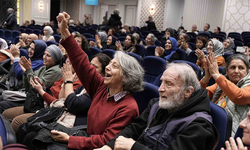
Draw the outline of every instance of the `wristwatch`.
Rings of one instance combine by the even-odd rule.
[[[68,82],[69,83],[73,84],[73,81],[67,80],[69,81],[65,81],[64,84],[65,86]]]

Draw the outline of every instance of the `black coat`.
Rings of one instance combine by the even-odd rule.
[[[110,28],[114,28],[116,31],[117,33],[118,31],[118,26],[122,27],[120,26],[122,26],[121,19],[121,17],[120,16],[116,14],[112,14],[110,18],[109,19],[108,26],[109,24]]]
[[[9,14],[6,20],[5,28],[11,30],[16,30],[17,28],[17,21],[16,16],[12,13],[10,14]]]
[[[216,143],[218,139],[218,135],[216,127],[207,120],[203,118],[198,117],[187,126],[181,133],[177,135],[176,140],[170,144],[168,150],[209,150],[213,149],[213,148]],[[168,120],[173,120],[177,118],[182,118],[190,115],[196,112],[206,112],[211,115],[209,102],[209,98],[205,89],[201,88],[201,89],[193,93],[189,100],[182,106],[177,110],[171,114],[165,109],[159,109],[155,117],[153,122],[150,123],[152,128],[153,127],[164,123]],[[125,137],[134,139],[136,142],[132,147],[132,150],[149,150],[149,148],[142,144],[146,142],[146,141],[136,141],[139,137],[143,133],[147,126],[148,118],[151,108],[159,99],[152,99],[149,103],[147,109],[128,126],[106,145],[110,146],[113,150],[115,139],[120,135]]]

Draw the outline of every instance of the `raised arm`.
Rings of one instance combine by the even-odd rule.
[[[68,54],[73,67],[77,75],[85,88],[90,96],[91,100],[99,87],[102,86],[104,81],[103,77],[96,71],[95,67],[91,65],[87,57],[86,53],[82,50],[73,37],[69,32],[67,23],[70,17],[67,13],[63,12],[65,13],[60,13],[58,17],[57,18],[58,22],[58,26],[61,32],[62,37],[63,41],[62,39],[61,43],[66,50]]]

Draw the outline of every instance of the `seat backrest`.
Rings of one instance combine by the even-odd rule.
[[[133,96],[135,99],[137,103],[139,108],[139,112],[140,114],[147,108],[148,104],[149,101],[154,98],[158,98],[159,96],[158,87],[152,84],[145,82],[144,83],[144,90],[140,92],[135,93],[134,95],[133,93]]]
[[[88,33],[84,33],[83,36],[85,36],[87,38],[94,38],[94,36],[92,34]]]
[[[107,55],[112,59],[114,58],[114,55],[116,51],[112,49],[105,49],[101,52]]]
[[[12,34],[12,31],[10,30],[5,30],[4,35],[5,38],[11,38]]]
[[[218,131],[220,136],[219,137],[219,141],[217,146],[215,150],[220,150],[222,146],[223,148],[226,140],[228,140],[231,135],[232,125],[232,118],[229,113],[228,115],[227,113],[223,108],[211,102],[210,103],[211,114],[213,121],[213,123],[216,127]]]
[[[176,51],[179,55],[180,56],[180,60],[187,60],[187,56],[186,52],[182,49],[179,49],[179,47]]]
[[[145,52],[145,56],[155,56],[155,48],[158,46],[152,45],[147,47]]]
[[[161,42],[158,40],[156,40],[155,43],[156,46],[161,46]]]
[[[155,80],[158,76],[159,75],[165,71],[166,67],[166,60],[165,60],[162,58],[154,56],[148,56],[146,57],[145,57],[143,61],[143,65],[142,65],[145,71],[144,80],[145,81],[150,83],[154,83]]]
[[[118,40],[123,42],[124,41],[126,37],[125,36],[121,36],[117,38],[119,39]]]
[[[144,56],[145,51],[145,47],[143,45],[137,44],[136,45],[136,54],[141,55],[139,56]]]
[[[20,48],[19,51],[20,49],[20,57],[23,56],[24,56],[28,59],[29,58],[28,53],[28,51],[24,49]]]
[[[3,38],[4,36],[4,30],[2,29],[0,29],[0,38]]]
[[[93,60],[91,59],[97,54],[101,52],[101,50],[95,47],[89,47],[89,50],[87,51],[85,51],[89,58],[89,60]]]
[[[7,119],[2,115],[0,113],[0,135],[2,139],[3,146],[7,145],[8,144],[16,143],[16,138],[15,133],[8,119]]]
[[[195,51],[191,51],[188,56],[187,60],[191,62],[196,64],[197,60],[197,56],[195,55]]]
[[[15,37],[20,35],[20,31],[14,30],[12,33],[12,38],[16,38]]]
[[[57,34],[53,35],[57,43],[59,43],[59,42],[61,38],[61,36]]]
[[[128,54],[133,57],[138,61],[141,66],[142,64],[142,62],[143,60],[141,56],[137,54],[129,52]]]
[[[46,41],[47,46],[50,46],[52,44],[58,45],[58,43],[53,41]]]

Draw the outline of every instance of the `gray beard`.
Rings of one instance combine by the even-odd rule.
[[[163,109],[167,109],[170,112],[176,111],[177,109],[183,105],[185,101],[184,96],[184,90],[180,90],[180,92],[178,93],[172,94],[171,96],[167,97],[167,99],[163,101],[160,96],[159,104],[159,107]]]

